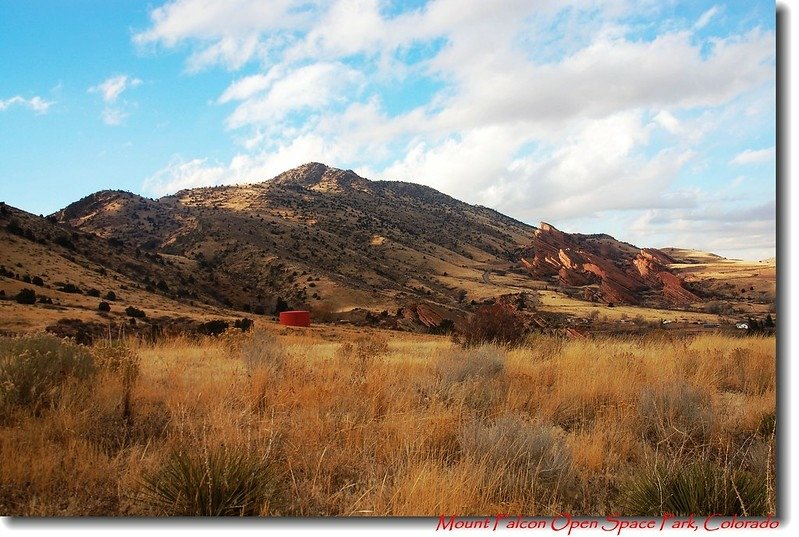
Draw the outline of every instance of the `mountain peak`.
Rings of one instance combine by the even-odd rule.
[[[351,170],[343,170],[331,167],[319,162],[309,162],[282,173],[268,182],[280,185],[297,185],[312,190],[321,191],[368,190],[370,181],[358,175]]]

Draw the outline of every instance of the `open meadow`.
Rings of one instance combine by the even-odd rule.
[[[569,339],[532,335],[516,349],[492,345],[465,348],[445,337],[340,327],[290,329],[260,322],[252,332],[230,331],[217,338],[170,338],[159,341],[96,342],[89,348],[42,335],[0,339],[0,449],[3,465],[0,481],[0,512],[5,515],[216,515],[367,516],[467,514],[581,515],[678,513],[763,515],[775,512],[775,338],[711,334],[680,338],[659,330],[637,337]]]

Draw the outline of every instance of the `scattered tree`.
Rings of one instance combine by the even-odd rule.
[[[27,288],[23,288],[15,297],[16,302],[20,304],[35,304],[36,300],[36,294],[34,290]]]

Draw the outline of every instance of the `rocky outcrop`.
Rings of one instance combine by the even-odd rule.
[[[657,249],[639,249],[605,235],[590,235],[570,234],[560,231],[550,224],[542,223],[539,229],[535,230],[533,243],[530,248],[533,253],[532,258],[522,259],[522,265],[536,277],[545,279],[556,277],[562,287],[583,288],[582,297],[588,300],[625,304],[641,304],[654,301],[658,305],[683,305],[700,299],[684,288],[681,280],[669,271],[668,266],[676,261]]]

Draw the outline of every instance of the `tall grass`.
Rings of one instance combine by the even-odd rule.
[[[18,370],[51,371],[26,390],[2,392],[10,407],[0,428],[0,451],[3,455],[0,510],[5,515],[144,515],[189,514],[341,516],[520,513],[528,515],[581,514],[644,514],[686,507],[698,514],[714,509],[760,516],[775,507],[775,339],[721,337],[564,340],[538,336],[519,348],[488,346],[463,349],[440,337],[335,329],[281,332],[267,326],[253,332],[197,341],[177,337],[154,344],[130,341],[120,346],[101,344],[88,348],[53,340],[0,339],[5,378],[26,378]],[[55,365],[34,355],[57,357]]]

